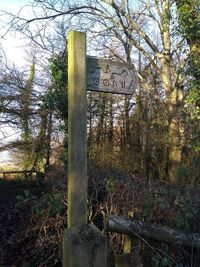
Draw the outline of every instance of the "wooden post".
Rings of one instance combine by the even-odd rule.
[[[133,244],[132,245],[133,241],[133,238],[129,235],[124,235],[124,242],[123,253],[131,253],[132,246]],[[128,218],[133,218],[133,212],[129,211],[128,214]]]
[[[69,136],[68,143],[68,229],[64,230],[63,237],[63,267],[107,267],[106,237],[97,228],[91,225],[87,224],[87,157],[86,114],[86,36],[84,33],[76,32],[70,32],[68,44],[68,138]]]
[[[124,235],[124,241],[123,254],[116,256],[115,260],[116,262],[116,267],[138,267],[142,265],[140,265],[139,254],[139,239],[131,236],[129,235]],[[129,211],[128,214],[128,218],[133,218],[134,214],[132,211]]]
[[[68,229],[64,230],[64,234],[63,243],[64,247],[63,260],[63,267],[107,267],[107,254],[106,237],[102,234],[100,230],[93,225],[85,224],[81,224],[72,227]]]
[[[69,33],[68,48],[68,132],[69,136],[68,145],[68,152],[69,154],[68,159],[68,227],[70,227],[87,222],[87,161],[86,120],[86,37],[85,33],[77,32],[74,31]]]

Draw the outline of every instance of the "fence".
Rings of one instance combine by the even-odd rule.
[[[37,176],[39,172],[38,171],[30,170],[19,170],[17,171],[1,171],[0,173],[4,176],[2,177],[5,181],[6,179],[6,175],[10,175],[15,174],[15,175],[17,174],[21,174],[23,175],[25,179],[30,178],[34,175],[32,174],[35,174]]]
[[[157,241],[170,243],[187,247],[196,248],[200,249],[200,233],[190,233],[160,225],[145,223],[141,221],[122,217],[114,215],[106,215],[104,219],[104,223],[105,231],[110,232],[114,232],[126,235],[125,237],[123,254],[115,258],[116,267],[141,267],[143,266],[140,260],[139,253],[140,245],[140,241],[147,243],[145,239],[149,239]]]

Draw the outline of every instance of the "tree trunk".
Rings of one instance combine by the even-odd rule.
[[[113,135],[114,137],[113,130],[114,130],[113,127],[113,97],[111,94],[109,102],[109,118],[108,133],[108,141],[109,145],[108,143],[110,149],[112,150],[113,144]]]
[[[162,38],[163,46],[164,50],[162,54],[158,55],[159,58],[162,65],[161,70],[161,75],[162,85],[165,92],[168,103],[168,162],[167,169],[168,179],[171,184],[175,183],[177,179],[177,174],[181,161],[182,146],[181,143],[182,143],[180,131],[180,122],[181,118],[180,118],[183,99],[183,92],[182,88],[177,85],[173,85],[173,79],[175,78],[172,74],[172,69],[173,63],[170,56],[171,47],[170,34],[170,0],[163,0],[162,9],[163,7],[162,24]]]
[[[101,101],[100,112],[100,116],[98,124],[97,132],[97,136],[96,139],[97,145],[100,145],[102,142],[103,138],[104,122],[105,113],[106,105],[106,99],[103,95],[102,98],[100,101]]]
[[[173,97],[169,100],[169,108],[168,112],[169,118],[168,117],[169,122],[168,127],[168,177],[170,183],[173,184],[176,182],[177,178],[178,170],[181,163],[181,157],[183,144],[182,140],[181,125],[181,107]]]
[[[31,115],[31,94],[33,89],[33,85],[35,76],[35,60],[33,57],[33,62],[31,66],[30,71],[29,77],[26,83],[25,88],[23,88],[21,95],[21,116],[20,121],[21,119],[22,138],[25,144],[24,149],[24,158],[22,164],[23,164],[23,168],[26,170],[30,168],[32,164],[32,157],[34,153],[33,148],[34,150],[34,146],[32,146],[32,140],[30,123]]]
[[[125,101],[124,105],[126,106],[124,106],[125,112],[125,142],[124,146],[126,149],[130,149],[131,145],[131,138],[130,123],[129,109],[130,105],[130,98],[129,96],[125,96]]]
[[[47,134],[46,149],[46,159],[45,168],[45,172],[47,171],[50,165],[51,148],[51,144],[52,128],[52,110],[50,110],[49,118],[48,123],[47,130]]]
[[[40,129],[37,137],[34,143],[34,152],[32,156],[32,169],[35,170],[35,169],[40,170],[46,167],[43,164],[43,159],[45,158],[46,150],[46,134],[48,118],[48,114],[47,114],[46,110],[41,110],[40,113],[41,122],[40,125]]]
[[[89,123],[89,130],[87,144],[89,152],[90,152],[90,150],[92,143],[93,132],[92,131],[92,121],[93,117],[92,110],[92,105],[93,97],[91,92],[90,91],[89,97],[88,114],[89,112],[88,117],[89,115],[88,121],[89,119],[88,125]]]

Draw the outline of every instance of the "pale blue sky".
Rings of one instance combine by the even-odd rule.
[[[13,11],[14,10],[20,9],[20,8],[29,3],[30,3],[30,0],[0,0],[0,9],[2,10],[4,9],[9,10],[9,9]]]
[[[19,34],[9,33],[8,32],[4,38],[0,39],[0,47],[6,54],[7,61],[11,66],[14,62],[14,64],[20,67],[25,65],[26,62],[25,57],[23,36]],[[22,7],[29,2],[31,1],[27,0],[0,0],[0,9],[3,10],[9,11],[14,13],[18,11]],[[0,163],[9,159],[9,153],[6,151],[2,153],[0,153]],[[3,31],[2,25],[4,26],[5,22],[5,18],[0,16],[0,35],[4,33],[4,29]],[[5,134],[9,136],[15,133],[8,127],[6,128],[1,129],[4,133]],[[15,136],[11,136],[11,138],[4,139],[4,143],[10,140]],[[4,136],[0,131],[0,143],[3,141],[1,140]]]
[[[0,10],[13,11],[17,11],[22,7],[31,1],[27,0],[0,0]]]
[[[13,4],[11,3],[20,4],[18,5],[25,3],[29,2],[27,1],[29,0],[1,0],[2,3]]]

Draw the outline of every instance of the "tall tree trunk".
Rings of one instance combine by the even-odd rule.
[[[171,68],[172,64],[170,56],[171,45],[170,38],[170,0],[163,0],[163,6],[162,4],[163,9],[162,28],[162,39],[164,51],[160,56],[160,60],[162,65],[161,71],[161,75],[162,85],[165,91],[166,96],[168,103],[168,164],[167,169],[169,182],[173,184],[176,182],[177,172],[181,162],[182,145],[180,129],[181,113],[182,104],[183,96],[183,89],[175,85],[173,89],[172,82],[172,72]]]
[[[25,144],[24,147],[24,158],[22,163],[25,170],[29,168],[31,166],[32,162],[33,151],[33,147],[31,143],[32,140],[30,124],[31,108],[31,94],[33,89],[33,85],[35,76],[35,58],[33,58],[33,62],[31,66],[30,71],[29,77],[24,88],[23,89],[21,96],[21,120],[22,138]]]
[[[124,105],[125,113],[125,142],[124,146],[126,149],[130,149],[131,145],[131,138],[130,121],[129,109],[130,107],[130,98],[129,96],[125,96],[125,101]]]
[[[181,117],[182,105],[183,105],[182,101],[178,102],[177,98],[177,94],[178,89],[177,88],[173,91],[177,93],[176,94],[171,94],[168,101],[168,154],[168,176],[169,180],[172,184],[176,182],[177,174],[181,161],[182,150],[183,144],[183,134],[181,124]],[[181,88],[179,93],[181,98],[183,98],[183,92]]]
[[[144,168],[145,176],[147,180],[150,180],[151,169],[152,153],[152,147],[151,140],[152,136],[151,131],[151,124],[150,117],[149,119],[146,111],[144,115],[145,117],[143,121],[144,121],[144,131],[145,139],[144,156]]]
[[[113,97],[111,94],[109,102],[109,121],[108,132],[108,136],[109,148],[112,149],[113,147],[113,135],[114,137],[113,130],[114,130],[113,127]]]
[[[48,114],[46,110],[41,110],[40,113],[41,122],[40,125],[40,130],[38,135],[35,140],[34,147],[34,149],[32,157],[33,158],[32,162],[32,169],[36,170],[34,169],[40,170],[44,168],[45,166],[43,162],[44,158],[45,158],[46,146],[46,132],[47,128]]]
[[[89,108],[88,112],[89,114],[88,113],[89,119],[89,130],[87,144],[89,152],[90,152],[90,150],[92,142],[92,138],[93,134],[92,129],[92,117],[93,119],[92,110],[92,103],[93,99],[92,94],[90,91],[89,98]]]
[[[99,101],[101,101],[100,112],[100,116],[97,129],[97,135],[96,139],[97,145],[100,145],[103,139],[104,122],[105,113],[106,103],[106,98],[103,96],[101,100]]]
[[[31,94],[33,87],[33,83],[35,75],[35,63],[33,59],[32,67],[31,65],[29,77],[26,84],[25,88],[23,88],[23,91],[21,97],[22,106],[21,107],[21,118],[22,132],[22,136],[25,142],[27,141],[28,142],[30,138],[31,132],[29,122],[30,124],[30,114]]]
[[[52,119],[53,113],[52,115],[52,110],[48,111],[50,112],[48,121],[47,130],[47,135],[46,139],[47,137],[46,144],[46,159],[45,168],[45,172],[47,171],[50,165],[51,149],[51,145],[52,129]]]
[[[132,142],[131,137],[130,120],[130,116],[129,112],[130,106],[130,96],[125,95],[125,101],[124,105],[125,113],[125,142],[124,146],[126,149],[130,149],[131,147]],[[124,46],[126,54],[126,59],[127,63],[131,64],[131,55],[132,45],[131,45],[129,40],[127,39],[125,43],[124,42]]]

